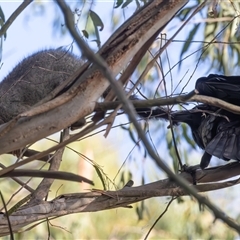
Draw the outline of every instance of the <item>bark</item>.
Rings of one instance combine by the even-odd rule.
[[[50,201],[43,201],[34,205],[28,204],[18,209],[9,216],[12,228],[14,232],[18,231],[21,228],[36,221],[42,220],[48,218],[49,220],[53,217],[61,216],[74,213],[90,212],[101,211],[115,208],[124,207],[130,208],[130,204],[132,204],[149,198],[163,196],[183,196],[189,194],[177,184],[169,179],[164,179],[155,182],[140,186],[132,187],[133,183],[130,181],[123,189],[115,191],[108,191],[93,189],[91,192],[66,194],[61,195]],[[191,174],[184,172],[179,175],[189,182],[189,184],[194,186],[198,192],[205,192],[233,186],[239,184],[239,179],[227,181],[223,180],[239,175],[240,169],[240,163],[236,162],[237,163],[231,163],[227,165],[203,170],[198,169],[194,178]],[[0,237],[9,234],[8,222],[5,216],[1,214],[0,219]],[[234,224],[234,222],[225,215],[224,222]],[[193,185],[196,179],[197,185]]]

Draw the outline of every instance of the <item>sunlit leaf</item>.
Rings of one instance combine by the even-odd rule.
[[[98,13],[93,12],[95,11],[90,10],[90,16],[92,20],[95,27],[100,27],[99,31],[102,31],[104,27],[104,25],[101,19],[97,14]]]
[[[138,0],[135,0],[137,7],[138,10],[141,6]]]

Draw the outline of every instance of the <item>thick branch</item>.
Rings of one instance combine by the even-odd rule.
[[[14,231],[35,221],[47,218],[65,215],[74,213],[98,211],[121,207],[127,207],[131,204],[149,198],[161,196],[183,196],[189,194],[177,184],[169,179],[164,179],[141,186],[134,187],[126,186],[122,189],[117,191],[113,191],[93,190],[92,192],[67,194],[61,195],[51,201],[42,203],[34,206],[27,204],[10,215],[11,224]],[[240,173],[240,163],[236,162],[223,166],[202,170],[199,169],[196,173],[196,179],[198,184],[194,186],[197,191],[201,192],[205,192],[228,187],[238,184],[239,180],[235,180],[223,182],[222,180],[226,179],[225,173],[228,172],[228,177],[230,178]],[[6,218],[2,215],[0,218],[0,228],[1,236],[8,234],[8,226]],[[191,184],[193,180],[191,174],[184,172],[179,174]],[[225,215],[222,219],[230,225],[235,226],[237,230],[239,226],[238,226],[230,219]],[[205,183],[210,180],[212,184]]]

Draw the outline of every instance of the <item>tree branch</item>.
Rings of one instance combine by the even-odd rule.
[[[132,184],[127,184],[123,189],[116,191],[107,191],[94,189],[90,192],[84,193],[63,194],[50,201],[40,203],[34,206],[27,204],[16,211],[9,216],[10,218],[11,224],[13,231],[17,231],[21,227],[26,226],[29,224],[42,219],[61,216],[74,213],[99,211],[122,207],[129,207],[129,205],[149,198],[163,196],[183,196],[188,195],[188,192],[179,186],[179,185],[168,178],[144,185],[131,188]],[[178,174],[183,178],[199,192],[205,192],[219,189],[226,187],[233,186],[240,183],[239,179],[223,182],[226,177],[225,173],[227,172],[230,179],[240,173],[240,162],[235,162],[222,166],[201,170],[202,169],[197,170],[196,175],[197,185],[193,186],[193,178],[189,173],[185,172]],[[0,236],[7,235],[9,230],[7,220],[5,216],[1,214],[0,219]],[[225,215],[220,218],[230,226],[238,230],[239,226]],[[211,183],[204,184],[209,180]],[[217,210],[221,213],[219,209]]]
[[[144,100],[133,100],[131,101],[135,109],[136,108],[156,107],[162,106],[173,105],[191,102],[198,102],[207,104],[221,108],[233,113],[238,114],[240,114],[240,107],[236,105],[229,103],[217,98],[200,95],[196,95],[195,91],[191,91],[191,92],[187,94],[183,94],[175,97],[164,98],[160,98]],[[122,103],[119,101],[115,101],[113,102],[108,102],[96,103],[95,110],[96,111],[103,111],[112,110],[114,109]]]

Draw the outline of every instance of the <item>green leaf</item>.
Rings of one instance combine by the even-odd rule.
[[[131,172],[132,171],[128,171],[128,177],[127,181],[128,181],[132,180],[133,176]]]
[[[139,143],[137,139],[136,139],[132,130],[130,127],[121,126],[122,129],[128,132],[129,135],[131,140],[139,147]]]
[[[4,23],[5,21],[5,17],[1,7],[0,5],[0,17],[3,21]]]
[[[186,40],[186,41],[183,46],[182,50],[180,54],[180,59],[182,58],[185,52],[187,52],[191,44],[193,39],[199,28],[200,24],[196,24],[195,26],[190,32]],[[181,62],[180,60],[179,67],[180,68],[181,66]]]
[[[96,39],[95,40],[91,40],[92,42],[96,42],[98,47],[102,46],[101,45],[101,44],[100,40]]]
[[[142,178],[141,184],[144,185],[145,184],[145,180],[143,175]]]
[[[138,146],[139,146],[138,140],[136,139],[135,138],[133,133],[134,132],[129,129],[129,135],[132,141]]]
[[[124,187],[125,183],[125,179],[124,172],[122,172],[121,175],[120,180],[120,184],[121,182]]]
[[[216,23],[209,23],[211,24],[206,24],[204,36],[205,38],[203,39],[209,38],[209,41],[213,39],[215,37],[216,33],[216,32],[218,29],[218,24]]]
[[[82,32],[84,36],[84,37],[88,39],[89,37],[89,35],[87,31],[86,30],[82,30]]]
[[[94,11],[90,10],[90,16],[92,20],[95,27],[100,27],[99,31],[102,31],[104,27],[104,25],[101,19]]]
[[[106,183],[104,178],[98,166],[94,165],[92,166],[94,167],[97,174],[100,179],[103,186],[104,190],[107,190]]]
[[[117,8],[121,6],[123,2],[123,0],[117,0],[116,5],[115,4],[114,8]]]
[[[97,39],[92,41],[96,41],[99,48],[101,46],[101,42],[99,32],[100,31],[102,31],[104,27],[104,25],[101,19],[96,13],[91,10],[90,11],[90,17],[92,20],[94,26],[96,38]],[[99,31],[98,29],[98,27],[100,27]]]
[[[187,20],[186,19],[191,11],[196,7],[196,5],[191,7],[185,8],[178,13],[180,14],[177,15],[181,21]]]
[[[136,207],[136,211],[138,218],[138,220],[143,220],[143,215],[145,207],[144,205],[144,201],[141,201],[140,205],[139,203],[138,206]]]
[[[192,138],[190,137],[189,137],[187,129],[188,129],[186,124],[182,124],[181,127],[182,125],[183,136],[187,142],[189,144],[195,149],[196,149],[196,145]]]
[[[5,17],[1,7],[0,5],[0,22],[1,28],[5,22]],[[6,31],[4,34],[4,40],[5,40],[7,36]]]

